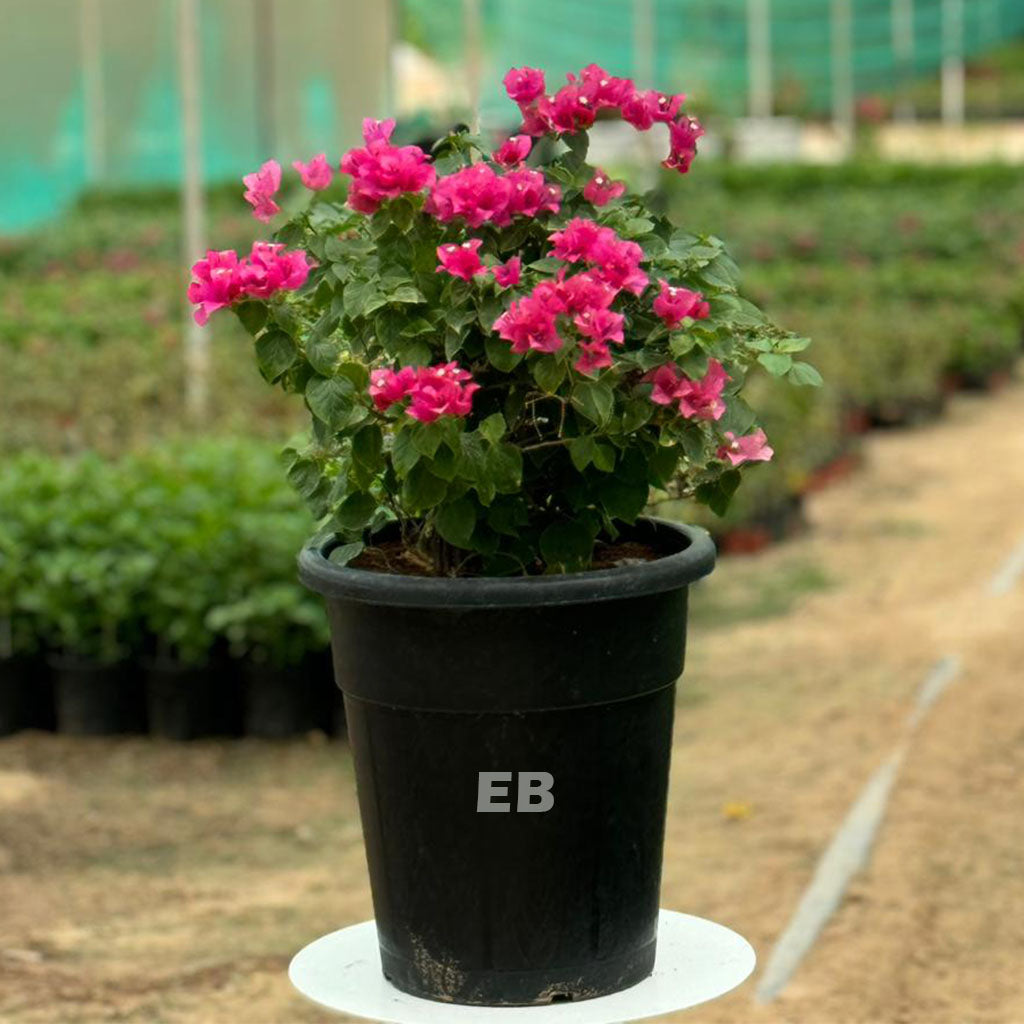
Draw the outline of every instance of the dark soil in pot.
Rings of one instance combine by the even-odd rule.
[[[326,559],[330,545],[303,551],[299,571],[304,582],[327,597],[337,675],[345,700],[384,973],[399,989],[434,1000],[481,1005],[527,1005],[590,998],[629,988],[650,974],[654,961],[675,684],[683,668],[688,584],[711,571],[715,549],[704,530],[648,521],[639,523],[631,539],[654,545],[665,557],[616,569],[526,579],[413,578],[335,566]]]
[[[53,730],[55,726],[54,694],[49,668],[43,657],[16,656],[0,659],[0,736],[9,735],[25,729]]]
[[[272,739],[289,737],[317,730],[329,732],[335,721],[336,688],[331,677],[330,665],[326,658],[308,657],[298,664],[284,667],[252,660],[243,661],[241,665],[243,698],[243,730],[246,735]]]
[[[149,728],[152,735],[175,740],[189,740],[224,733],[223,711],[224,699],[221,694],[226,684],[224,667],[207,664],[197,666],[185,664],[171,659],[154,659],[143,664],[145,676]]]
[[[54,681],[57,727],[58,732],[74,735],[112,735],[147,732],[145,689],[141,675],[135,666],[129,663],[104,664],[63,656],[52,656],[50,660]]]

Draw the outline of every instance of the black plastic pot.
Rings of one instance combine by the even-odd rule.
[[[25,657],[0,658],[0,736],[10,735],[24,729],[37,729],[50,730],[54,729],[54,695],[48,667],[43,658]]]
[[[329,732],[333,726],[334,716],[331,704],[333,693],[330,664],[324,659],[311,657],[296,665],[282,667],[250,660],[242,663],[243,697],[243,730],[245,734],[262,738],[284,738],[318,730]]]
[[[224,675],[209,664],[195,666],[168,659],[158,659],[144,664],[149,729],[151,734],[170,739],[184,741],[224,733],[222,690],[225,684]]]
[[[628,988],[650,974],[654,960],[675,683],[683,668],[688,584],[712,571],[716,551],[705,530],[643,520],[629,539],[652,543],[664,556],[652,562],[572,575],[509,579],[445,579],[404,577],[336,566],[328,561],[331,541],[305,549],[300,558],[301,580],[328,599],[336,677],[344,693],[384,974],[400,989],[424,998],[477,1005],[527,1005],[595,997]]]
[[[50,660],[54,681],[57,727],[58,732],[74,735],[110,735],[146,732],[146,710],[145,689],[141,679],[129,663],[104,664],[54,655]]]

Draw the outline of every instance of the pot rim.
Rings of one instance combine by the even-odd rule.
[[[408,576],[337,565],[329,561],[329,553],[342,543],[333,535],[314,537],[298,556],[299,578],[305,586],[327,598],[398,607],[433,608],[530,607],[590,603],[645,596],[680,589],[712,572],[717,551],[709,533],[701,527],[650,517],[639,518],[632,533],[671,552],[657,559],[636,565],[550,576],[445,578]]]

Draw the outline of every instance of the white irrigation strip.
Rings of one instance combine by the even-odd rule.
[[[819,862],[814,875],[786,929],[775,945],[755,992],[755,1000],[764,1003],[771,1001],[781,991],[840,903],[850,880],[867,862],[873,840],[883,817],[889,794],[905,752],[901,746],[874,774],[866,785]]]
[[[991,580],[989,590],[991,596],[1002,596],[1010,592],[1024,572],[1024,539],[1010,555],[1009,555]]]
[[[903,760],[909,738],[947,687],[959,675],[962,665],[959,655],[946,655],[935,664],[918,688],[913,709],[907,721],[908,736],[868,781],[818,863],[814,876],[787,927],[776,943],[755,991],[755,1000],[764,1003],[769,1002],[781,992],[841,902],[850,881],[867,863],[873,843],[882,822],[890,793]]]

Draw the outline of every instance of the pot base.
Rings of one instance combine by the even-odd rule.
[[[436,1024],[440,1019],[455,1024],[544,1024],[557,1019],[558,1024],[607,1024],[680,1011],[726,994],[750,976],[757,960],[753,949],[743,937],[721,925],[690,915],[664,910],[659,915],[657,953],[652,974],[632,987],[612,995],[583,1000],[567,1008],[562,999],[552,1007],[495,1007],[447,1005],[405,994],[385,979],[381,971],[375,922],[369,921],[326,935],[308,945],[292,959],[288,976],[296,990],[313,1002],[334,1011],[395,1024]]]

